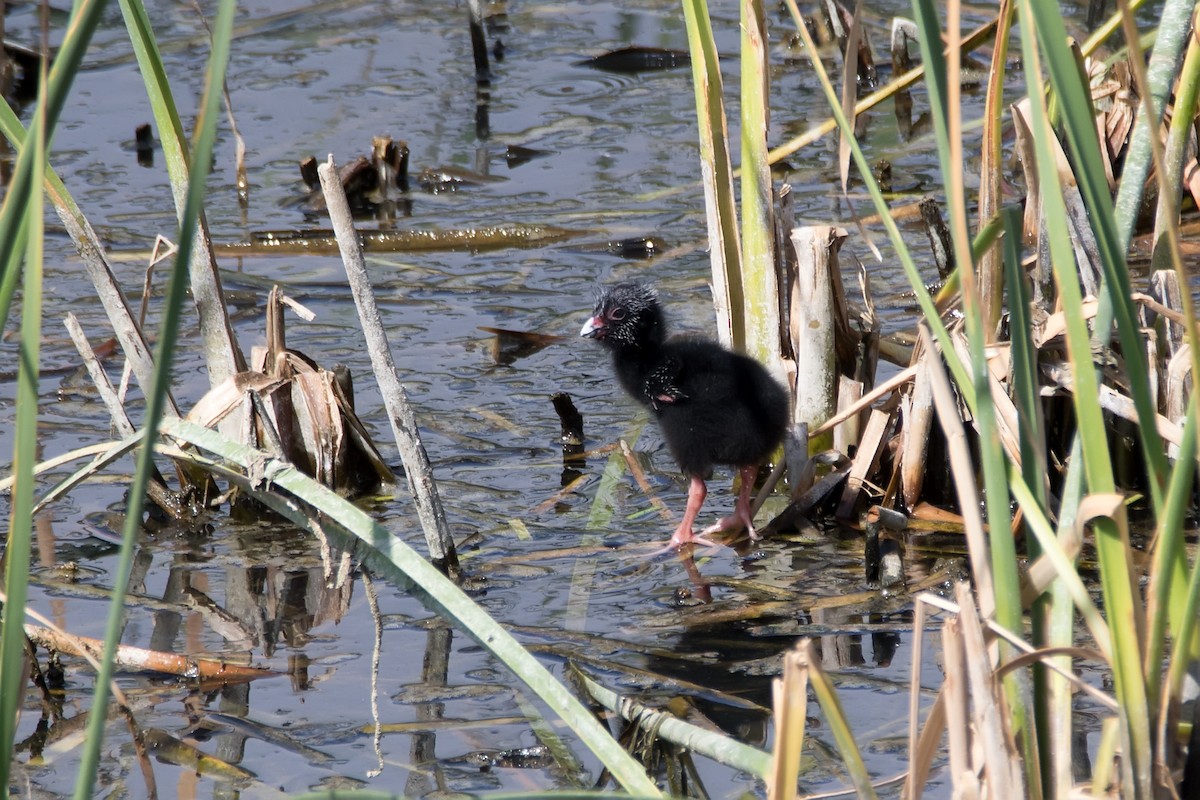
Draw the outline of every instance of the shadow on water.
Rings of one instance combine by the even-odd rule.
[[[815,636],[876,777],[903,770],[912,638],[911,595],[876,591],[864,582],[862,538],[814,530],[764,541],[748,558],[726,549],[700,552],[691,568],[671,555],[645,556],[672,528],[659,506],[627,475],[603,491],[606,458],[591,454],[564,480],[552,394],[568,392],[583,417],[590,452],[628,440],[666,514],[681,512],[687,490],[656,432],[619,393],[604,354],[575,340],[597,281],[639,278],[659,284],[677,330],[712,330],[704,217],[698,179],[690,73],[686,68],[612,74],[578,66],[598,52],[635,46],[671,50],[687,46],[677,3],[583,4],[566,9],[511,4],[503,24],[503,59],[491,63],[485,125],[481,128],[464,14],[432,15],[420,4],[335,3],[295,9],[277,0],[253,0],[239,6],[245,26],[235,43],[228,88],[249,153],[249,206],[238,204],[230,136],[222,132],[207,207],[214,238],[225,243],[306,224],[297,160],[313,151],[351,160],[379,134],[407,142],[414,167],[507,178],[412,196],[402,223],[418,229],[526,223],[587,232],[586,242],[486,252],[372,253],[368,261],[403,379],[419,417],[473,596],[563,675],[568,662],[648,700],[683,699],[686,715],[769,749],[768,706],[781,655],[799,636]],[[410,794],[588,787],[600,774],[599,764],[557,745],[561,731],[484,650],[425,609],[405,588],[377,579],[367,591],[356,553],[269,521],[214,518],[203,531],[150,526],[138,547],[124,639],[129,645],[266,667],[277,675],[226,687],[132,672],[120,676],[134,722],[113,715],[104,746],[108,779],[130,798],[151,796],[137,760],[146,751],[161,794],[259,797],[318,788],[365,786]],[[80,76],[51,160],[113,252],[120,279],[135,298],[153,236],[175,228],[164,170],[137,165],[133,128],[152,117],[118,25],[97,34],[94,66]],[[289,345],[359,375],[357,410],[380,444],[390,437],[337,257],[295,254],[223,259],[244,305],[233,318],[245,348],[260,340],[262,303],[273,282],[318,314],[315,322],[289,326]],[[39,517],[33,607],[73,634],[101,636],[124,489],[121,477],[86,484]],[[109,329],[66,238],[49,241],[40,436],[45,456],[110,439],[108,418],[52,321],[73,310],[95,340]],[[75,748],[89,712],[90,669],[64,658],[57,707],[44,708],[32,692],[20,728],[22,780],[57,796],[71,792]],[[799,219],[837,218],[835,146],[824,140],[788,159]],[[939,184],[931,151],[901,140],[889,110],[866,120],[872,156],[890,159],[895,182],[918,194]],[[152,7],[179,98],[199,93],[194,49],[204,28],[187,6]],[[805,68],[788,60],[774,74],[772,142],[827,116]],[[870,267],[884,328],[907,326],[911,315],[900,270],[887,262]],[[698,759],[697,776],[715,798],[762,791],[746,774]],[[414,546],[421,536],[403,489],[368,510]],[[841,786],[842,774],[814,719],[814,764],[803,779],[807,790]],[[186,407],[206,390],[199,349],[184,343],[174,388]],[[541,332],[539,346],[494,353],[492,335],[479,328]],[[14,379],[0,381],[0,453],[12,452]],[[907,585],[935,588],[949,575],[932,557],[907,563]],[[714,516],[732,505],[728,475],[717,474],[706,512]],[[8,36],[36,30],[34,6],[19,6],[8,15]],[[714,20],[722,52],[737,51],[737,19]],[[908,3],[886,3],[869,24],[882,36],[892,13],[908,13]],[[938,670],[935,633],[919,658],[931,683]],[[631,254],[609,242],[654,242]],[[848,241],[846,248],[869,262],[868,248]],[[13,363],[14,344],[3,342],[1,361]]]

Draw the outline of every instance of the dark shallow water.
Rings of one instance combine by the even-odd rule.
[[[878,595],[846,607],[821,604],[865,589],[860,539],[820,531],[768,542],[749,560],[726,549],[704,554],[699,569],[712,585],[712,606],[679,602],[694,586],[676,558],[644,555],[672,529],[627,474],[611,490],[601,485],[607,455],[588,457],[584,483],[552,503],[563,478],[551,393],[567,391],[584,414],[589,448],[630,441],[657,495],[678,514],[687,490],[652,426],[619,394],[603,352],[572,340],[505,366],[494,364],[481,325],[576,334],[598,282],[643,277],[660,285],[677,330],[711,331],[712,319],[689,70],[617,76],[581,68],[577,60],[625,45],[687,47],[677,3],[509,4],[504,26],[505,59],[494,66],[488,139],[476,136],[476,101],[463,6],[397,2],[297,4],[252,1],[241,5],[228,86],[248,152],[250,204],[237,204],[229,130],[222,129],[206,212],[216,241],[236,241],[251,231],[304,226],[297,159],[332,152],[341,164],[366,151],[377,133],[408,141],[414,169],[447,165],[490,173],[504,180],[440,195],[413,194],[412,227],[464,227],[519,222],[584,230],[583,243],[650,234],[667,240],[668,252],[650,261],[628,261],[568,244],[482,253],[371,254],[367,259],[404,383],[418,413],[450,522],[483,606],[526,641],[542,646],[558,675],[568,657],[580,659],[613,686],[650,691],[661,679],[636,679],[618,666],[689,681],[703,711],[752,744],[770,747],[766,718],[715,693],[766,706],[781,654],[802,634],[817,635],[873,774],[882,780],[903,770],[911,652],[909,598]],[[142,676],[122,677],[140,728],[161,731],[252,772],[254,778],[201,777],[160,746],[154,764],[160,795],[257,797],[343,783],[411,793],[565,788],[597,778],[598,766],[481,770],[471,752],[535,746],[547,735],[524,717],[538,708],[511,675],[464,635],[446,630],[406,593],[377,580],[384,631],[378,689],[382,722],[463,721],[383,736],[381,775],[370,735],[373,622],[361,581],[327,589],[317,543],[287,526],[215,517],[206,531],[148,531],[139,550],[125,643],[185,653],[246,657],[285,675],[212,692]],[[160,152],[154,169],[136,165],[133,127],[152,120],[116,5],[111,5],[54,143],[53,162],[100,234],[114,247],[113,265],[131,296],[139,294],[146,253],[156,233],[172,234],[174,217]],[[357,411],[398,466],[340,262],[333,256],[223,258],[227,288],[249,293],[234,322],[243,348],[262,343],[264,287],[273,281],[318,314],[311,324],[289,318],[288,343],[324,364],[346,363],[357,377]],[[110,585],[125,479],[118,473],[77,490],[38,518],[39,581],[31,605],[73,633],[100,636],[107,607],[94,590]],[[54,232],[48,245],[44,364],[55,369],[42,383],[41,442],[46,457],[111,439],[107,416],[83,377],[59,320],[73,310],[95,342],[107,337],[107,324],[66,236]],[[187,125],[206,56],[203,29],[192,6],[158,3],[150,7]],[[828,138],[788,159],[802,222],[839,220],[834,140]],[[870,116],[870,159],[891,158],[897,186],[939,189],[928,141],[901,142],[888,108]],[[805,65],[776,58],[772,144],[826,117]],[[71,791],[80,734],[63,721],[17,779],[57,795]],[[872,263],[868,249],[852,238],[843,250],[844,264],[866,261],[886,329],[906,328],[911,316],[898,266]],[[126,723],[114,719],[106,737],[104,770],[113,795],[147,797]],[[207,388],[193,324],[178,356],[176,396],[188,408]],[[420,530],[403,491],[369,507],[396,535],[421,548]],[[819,758],[804,780],[807,791],[840,787],[843,779],[820,725],[811,730]],[[700,759],[700,773],[714,797],[762,790],[750,777]],[[91,671],[71,661],[62,716],[82,720],[90,701]],[[11,453],[14,382],[0,382],[0,454]],[[736,8],[714,11],[722,52],[737,53]],[[714,479],[705,519],[730,508],[729,475]],[[510,144],[547,153],[511,170],[503,157]],[[33,694],[17,740],[34,738],[39,706]],[[34,11],[24,6],[10,15],[9,32],[31,31]],[[924,657],[926,685],[939,682],[935,636]],[[869,23],[882,44],[891,9],[877,8]],[[240,625],[220,624],[204,598],[228,611]],[[82,567],[69,584],[55,567],[69,561]],[[767,599],[784,603],[768,616],[752,613]]]

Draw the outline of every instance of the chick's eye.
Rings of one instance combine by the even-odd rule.
[[[626,311],[622,308],[613,308],[608,315],[609,319],[616,321],[622,321],[626,316]]]

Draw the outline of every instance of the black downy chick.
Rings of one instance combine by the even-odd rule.
[[[579,335],[598,340],[612,352],[615,370],[621,386],[637,401],[649,407],[658,421],[667,444],[682,471],[690,480],[686,511],[669,544],[676,547],[695,541],[711,544],[704,536],[721,531],[747,530],[752,539],[758,538],[753,526],[749,499],[758,467],[781,443],[788,423],[789,399],[786,390],[755,360],[726,350],[715,342],[689,338],[667,339],[656,290],[643,284],[623,283],[602,289],[590,319],[584,325]],[[716,464],[737,467],[741,473],[741,486],[734,513],[696,535],[692,527],[707,493],[706,481]]]

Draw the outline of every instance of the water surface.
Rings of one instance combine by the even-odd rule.
[[[522,223],[569,227],[589,243],[653,234],[670,245],[662,256],[638,262],[568,244],[477,253],[371,254],[368,260],[399,369],[419,419],[453,531],[481,604],[525,641],[540,646],[557,675],[572,657],[617,689],[693,697],[700,712],[753,745],[771,746],[765,714],[780,656],[800,635],[817,635],[873,774],[882,780],[903,771],[911,652],[910,598],[882,593],[844,608],[829,600],[864,590],[862,541],[852,534],[816,530],[766,542],[747,559],[727,549],[703,553],[698,569],[711,584],[712,604],[695,603],[696,584],[676,558],[645,555],[673,529],[627,473],[610,492],[600,486],[608,455],[588,457],[583,482],[564,496],[552,392],[569,391],[584,416],[589,449],[630,442],[657,497],[678,515],[687,490],[657,432],[618,390],[603,351],[575,339],[507,365],[494,364],[482,325],[575,335],[599,282],[641,278],[659,284],[675,330],[711,332],[713,325],[690,72],[684,69],[619,76],[582,68],[578,60],[626,45],[687,47],[677,3],[508,4],[491,35],[504,43],[504,61],[493,63],[488,136],[481,139],[464,6],[400,2],[293,3],[252,0],[241,5],[227,88],[247,150],[249,205],[237,202],[231,132],[222,125],[206,210],[215,241],[234,242],[254,231],[325,223],[302,209],[297,160],[310,154],[347,163],[382,133],[408,142],[414,169],[452,165],[503,179],[439,195],[414,192],[407,227],[442,228]],[[124,642],[136,646],[246,660],[284,674],[243,686],[209,689],[146,676],[123,676],[139,729],[153,732],[152,762],[160,796],[262,796],[336,785],[362,785],[412,794],[566,788],[595,781],[600,767],[576,748],[583,764],[481,769],[478,752],[533,747],[547,741],[546,727],[526,720],[539,706],[486,652],[386,582],[375,582],[384,631],[376,692],[381,722],[411,726],[384,734],[377,753],[370,735],[374,622],[360,576],[330,587],[316,542],[284,524],[214,516],[204,530],[148,529],[140,545]],[[160,152],[152,168],[137,165],[133,128],[152,119],[115,3],[91,50],[53,146],[53,163],[112,252],[114,267],[132,298],[140,295],[146,254],[156,234],[173,235],[174,215]],[[312,323],[289,318],[288,343],[327,366],[345,362],[356,376],[358,412],[399,470],[343,271],[336,257],[257,256],[222,260],[228,289],[247,292],[234,323],[243,348],[263,342],[262,304],[271,281],[318,314]],[[96,591],[110,585],[126,484],[120,471],[77,490],[39,517],[37,609],[71,632],[99,637],[107,607]],[[44,362],[40,438],[45,456],[111,439],[109,423],[59,323],[68,310],[78,315],[94,343],[108,337],[107,323],[66,236],[55,232],[48,245]],[[35,791],[69,793],[92,677],[87,667],[69,660],[61,716],[39,740],[39,701],[32,691],[17,739],[39,756],[17,773]],[[186,125],[190,125],[206,54],[204,28],[193,5],[152,2],[150,9]],[[772,145],[827,116],[805,61],[784,60],[780,47],[788,21],[774,12]],[[869,159],[891,159],[895,183],[914,195],[941,190],[927,135],[904,141],[887,105],[868,116]],[[799,220],[817,224],[845,218],[837,193],[836,142],[828,138],[788,158]],[[913,317],[899,269],[852,237],[842,252],[847,270],[866,262],[886,330],[907,328]],[[105,740],[104,780],[121,796],[148,797],[128,725],[114,717]],[[177,362],[175,394],[186,409],[208,388],[192,322]],[[404,487],[368,507],[397,537],[424,547]],[[820,724],[804,789],[815,792],[844,785]],[[699,773],[714,797],[762,792],[756,780],[700,759]],[[10,453],[15,384],[0,382],[0,453]],[[721,52],[737,54],[736,8],[714,11]],[[906,3],[873,3],[868,26],[881,47],[892,13],[908,13]],[[186,755],[214,755],[251,775],[198,774]],[[705,519],[731,508],[730,474],[712,481]],[[503,155],[511,144],[543,151],[542,156],[510,169]],[[10,34],[34,30],[32,6],[11,13]],[[926,686],[940,682],[934,638],[924,658]],[[725,61],[726,81],[736,87],[736,58]],[[914,561],[910,581],[923,579],[930,565]],[[913,246],[928,265],[921,234],[914,230]],[[59,567],[70,561],[81,568],[67,580]]]

